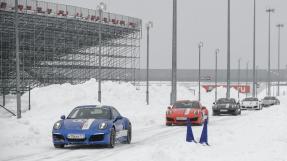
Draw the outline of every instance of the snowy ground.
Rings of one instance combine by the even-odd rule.
[[[287,96],[280,97],[281,105],[265,108],[261,111],[243,111],[241,116],[210,116],[209,131],[209,142],[211,146],[204,146],[200,144],[189,143],[185,142],[186,130],[186,126],[172,127],[166,127],[164,118],[166,109],[169,103],[170,86],[166,83],[152,85],[150,89],[151,105],[145,106],[145,87],[139,87],[138,89],[130,84],[122,83],[105,82],[103,85],[103,104],[113,105],[118,108],[122,115],[130,118],[133,125],[133,139],[131,145],[123,145],[119,144],[113,149],[108,149],[97,147],[86,147],[59,149],[54,149],[51,138],[51,130],[54,123],[63,114],[67,115],[75,106],[86,104],[97,104],[97,84],[94,79],[83,84],[73,86],[69,84],[59,85],[53,85],[41,88],[33,89],[31,94],[32,98],[32,111],[26,111],[27,105],[27,95],[23,96],[23,118],[19,120],[10,116],[0,109],[0,122],[1,126],[0,141],[0,161],[66,161],[71,160],[84,161],[88,160],[115,161],[192,161],[272,161],[287,161]],[[178,89],[178,99],[196,99],[193,89],[198,89],[195,87],[189,87],[185,84],[179,84]],[[214,99],[214,92],[206,93],[202,89],[202,103],[210,109]],[[201,133],[202,127],[196,125],[193,130],[196,139],[198,140]],[[11,109],[15,107],[15,100],[9,99],[6,106]],[[219,97],[225,96],[225,89],[219,87],[218,91]],[[231,95],[236,98],[238,93],[232,89]],[[265,95],[265,91],[262,92],[261,98]],[[241,94],[241,99],[245,96]]]

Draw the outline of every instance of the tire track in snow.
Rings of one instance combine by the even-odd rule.
[[[17,160],[26,161],[39,161],[37,160],[46,161],[53,160],[53,161],[57,160],[61,161],[70,160],[75,160],[75,159],[79,161],[84,160],[91,159],[91,157],[96,157],[92,160],[99,160],[108,158],[119,153],[130,149],[138,146],[142,146],[156,144],[160,141],[171,138],[174,134],[179,133],[185,130],[185,126],[177,126],[167,127],[164,125],[157,125],[144,128],[136,129],[133,131],[134,141],[129,145],[125,145],[117,144],[114,149],[96,148],[90,147],[82,149],[82,147],[76,148],[63,149],[63,150],[59,149],[46,152],[41,152],[7,159],[2,161],[19,161]],[[215,122],[219,122],[237,119],[242,119],[246,117],[230,116],[226,115],[227,116],[212,116],[210,122],[211,127]],[[243,116],[248,116],[248,114],[243,112]],[[194,128],[201,128],[201,126],[194,126]],[[87,154],[83,156],[83,152]],[[97,154],[95,156],[92,154]]]

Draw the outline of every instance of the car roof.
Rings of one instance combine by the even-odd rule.
[[[111,108],[111,106],[101,105],[83,105],[75,107],[76,108]]]
[[[276,99],[276,97],[272,96],[266,96],[263,98],[272,98]]]
[[[236,100],[233,98],[220,98],[217,100]]]
[[[179,101],[175,101],[178,102],[199,102],[196,100],[177,100]]]
[[[259,99],[256,97],[247,97],[242,100],[249,99]]]

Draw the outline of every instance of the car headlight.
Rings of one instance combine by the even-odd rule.
[[[98,125],[100,126],[98,127],[101,131],[102,130],[107,128],[107,123],[104,122]]]
[[[167,115],[171,115],[172,113],[171,109],[170,111],[169,109],[166,113]]]
[[[57,122],[55,123],[53,128],[56,130],[60,129],[61,127],[61,123],[59,122]]]
[[[194,115],[198,115],[200,113],[198,111],[194,111]]]

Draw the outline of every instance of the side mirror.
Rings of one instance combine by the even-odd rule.
[[[167,109],[170,110],[171,110],[171,106],[168,106]]]
[[[62,120],[66,119],[66,117],[67,116],[63,115],[60,117]]]
[[[213,102],[213,105],[217,104],[215,103],[217,102]]]

